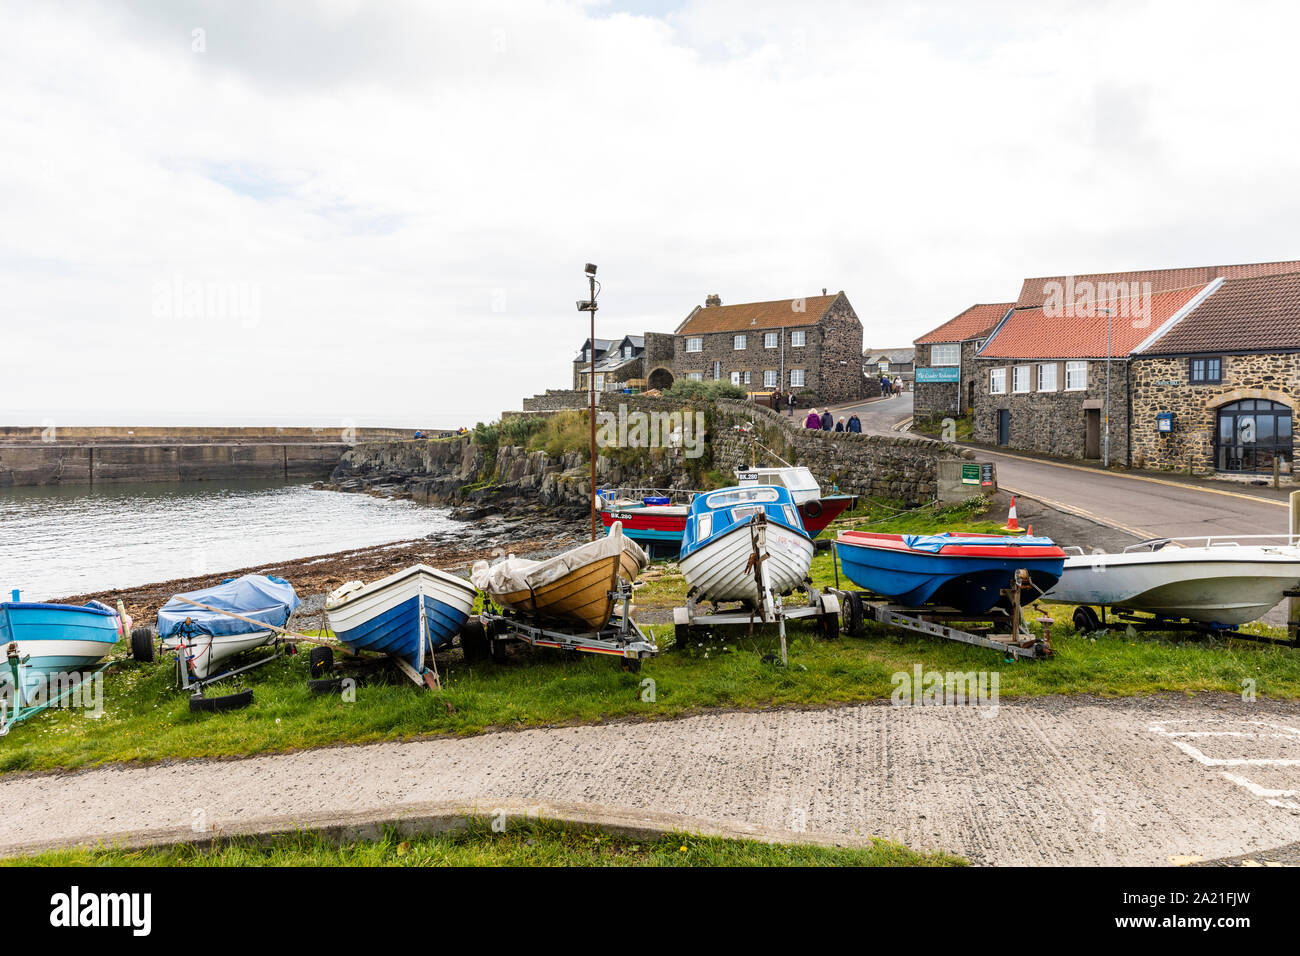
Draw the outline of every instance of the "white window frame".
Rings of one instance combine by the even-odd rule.
[[[778,378],[779,374],[778,370],[764,370],[763,375],[763,383],[765,388],[776,388],[779,384]]]
[[[703,339],[699,336],[692,336],[685,339],[685,351],[689,353],[696,352],[702,352],[703,348]]]
[[[779,348],[779,333],[775,332],[764,333],[764,348],[771,349]]]
[[[742,377],[742,373],[738,371],[731,371],[730,376],[731,384],[737,386],[741,385]]]
[[[747,334],[735,334],[733,337],[733,350],[745,350],[747,347]]]
[[[722,363],[719,361],[715,361],[712,366],[713,381],[721,380],[722,372]]]
[[[685,373],[685,378],[690,381],[703,381],[703,372],[699,371],[689,371]]]
[[[989,374],[989,394],[994,395],[1003,395],[1007,393],[1006,368],[998,368],[990,369]]]
[[[1058,391],[1057,370],[1057,363],[1042,363],[1037,366],[1037,391],[1042,392],[1054,392]],[[1044,371],[1050,371],[1051,375],[1051,380],[1050,384],[1045,384],[1044,379]]]
[[[1086,360],[1077,360],[1065,362],[1065,386],[1064,390],[1068,392],[1075,391],[1087,391],[1087,382],[1088,364]],[[1071,386],[1071,375],[1076,372],[1082,373],[1082,384]]]
[[[946,343],[931,346],[930,355],[930,367],[950,367],[960,365],[961,347],[959,343]]]
[[[806,346],[806,330],[797,330],[791,332],[791,346],[794,348],[801,348]]]
[[[743,373],[744,380],[744,384],[748,385],[752,384],[751,371],[747,370]]]
[[[1031,379],[1030,372],[1031,366],[1027,365],[1014,365],[1012,373],[1012,390],[1013,394],[1024,394],[1031,392]],[[1023,377],[1023,388],[1021,384]]]
[[[790,371],[790,384],[792,388],[797,388],[806,387],[806,369],[800,368],[792,368]]]

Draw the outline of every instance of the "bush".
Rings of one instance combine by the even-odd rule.
[[[718,380],[702,381],[678,379],[663,394],[667,397],[680,400],[744,399],[747,395],[744,389],[728,382]]]

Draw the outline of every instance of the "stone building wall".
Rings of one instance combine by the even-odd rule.
[[[1289,405],[1295,414],[1292,421],[1300,419],[1300,353],[1222,355],[1222,383],[1195,385],[1189,383],[1189,358],[1183,357],[1135,358],[1132,367],[1133,460],[1136,467],[1190,471],[1199,475],[1215,472],[1215,436],[1219,406],[1247,398],[1263,398]],[[1157,431],[1156,415],[1162,412],[1173,412],[1173,432],[1164,436]]]
[[[670,333],[645,332],[644,336],[645,340],[645,351],[643,357],[643,365],[648,387],[662,389],[670,386],[676,377],[674,370],[675,337]],[[658,371],[660,375],[654,375]]]
[[[1106,391],[1106,361],[1088,361],[1087,389],[1065,392],[1065,362],[1057,362],[1057,392],[1038,392],[1035,366],[1042,363],[1015,362],[1003,359],[978,359],[976,407],[972,419],[974,441],[998,445],[998,413],[1002,408],[1010,410],[1009,448],[1068,458],[1085,458],[1087,411],[1094,408],[1101,417]],[[1128,393],[1126,360],[1116,360],[1112,363],[1110,453],[1111,464],[1128,464]],[[1017,365],[1029,365],[1031,392],[1017,394],[1012,392],[1012,368]],[[1007,368],[1007,394],[994,395],[989,392],[989,371],[995,368]],[[1104,436],[1104,421],[1098,425]]]
[[[959,383],[938,383],[916,381],[914,388],[914,417],[918,419],[936,419],[957,414],[959,398]],[[916,346],[915,364],[918,369],[931,367],[931,346],[926,344]]]

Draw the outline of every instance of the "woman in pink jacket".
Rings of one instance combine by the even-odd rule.
[[[805,420],[805,428],[810,429],[821,429],[821,420],[820,416],[815,408],[812,408]]]

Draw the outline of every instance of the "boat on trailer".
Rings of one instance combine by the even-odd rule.
[[[688,585],[688,597],[713,602],[742,601],[760,610],[763,620],[771,620],[774,612],[772,597],[788,594],[805,583],[813,557],[814,545],[802,522],[789,488],[779,485],[744,484],[698,495],[692,501],[679,556],[679,564]]]
[[[599,632],[608,624],[614,611],[620,578],[631,584],[648,563],[646,552],[632,539],[624,535],[621,524],[615,521],[607,535],[542,561],[510,557],[495,564],[484,561],[475,562],[471,574],[471,582],[503,608],[519,612],[537,620],[568,622]]]
[[[1053,586],[1061,575],[1066,555],[1050,538],[951,533],[912,535],[841,531],[835,539],[839,565],[850,581],[867,591],[897,600],[901,606],[913,608],[934,604],[953,608],[965,614],[983,614],[997,605],[1018,571],[1026,570],[1033,590],[1041,594]]]
[[[470,582],[444,571],[422,564],[417,564],[368,584],[358,581],[349,582],[329,594],[325,603],[326,618],[337,639],[353,651],[373,651],[392,655],[407,665],[417,675],[423,675],[434,652],[450,647],[465,626],[478,592]]]
[[[252,574],[228,580],[217,586],[172,597],[158,612],[157,631],[162,648],[176,653],[182,687],[198,686],[228,675],[220,673],[222,665],[235,655],[277,641],[277,631],[260,624],[283,628],[300,602],[290,582],[274,576]]]
[[[1042,598],[1048,602],[1079,605],[1073,621],[1082,630],[1096,630],[1102,622],[1093,608],[1109,608],[1119,612],[1143,612],[1162,622],[1185,621],[1225,630],[1259,619],[1291,593],[1300,590],[1300,548],[1287,536],[1252,535],[1232,537],[1159,538],[1141,542],[1114,554],[1068,554],[1060,580]]]
[[[0,603],[0,643],[8,660],[8,666],[0,665],[0,694],[8,703],[12,697],[11,711],[25,706],[24,701],[43,697],[51,682],[79,681],[80,676],[107,656],[118,640],[127,630],[117,612],[99,601],[92,601],[83,606],[13,600]]]
[[[663,551],[674,553],[680,551],[692,500],[701,492],[657,489],[642,489],[624,492],[608,492],[602,499],[601,520],[608,529],[616,521],[623,523],[624,533],[657,553]],[[782,486],[790,492],[805,532],[814,539],[836,518],[855,503],[857,496],[840,494],[823,495],[819,484],[808,468],[797,466],[778,467],[743,467],[734,471],[738,485]]]

